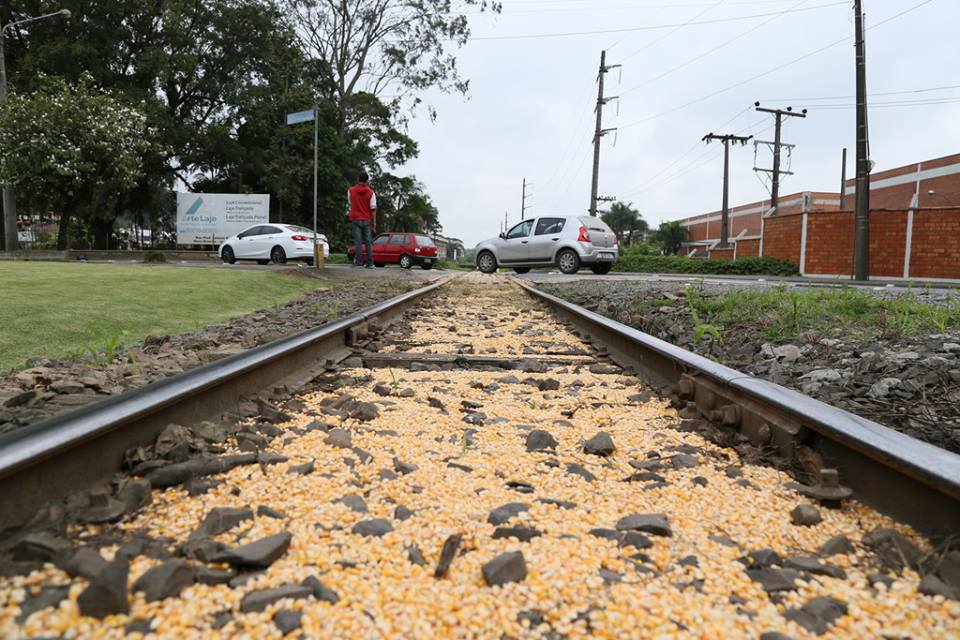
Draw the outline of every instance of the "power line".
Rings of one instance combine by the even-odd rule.
[[[902,95],[940,91],[956,89],[960,89],[960,85],[947,85],[949,86],[934,87],[908,90],[868,93],[869,97],[896,95]],[[776,99],[767,99],[763,102],[805,102],[825,100],[831,100],[855,98],[857,96],[852,95],[810,97],[780,98]]]
[[[715,148],[710,148],[672,175],[660,181],[649,181],[642,187],[636,190],[624,194],[624,197],[636,195],[642,193],[667,185],[701,167],[711,163],[720,155]],[[752,134],[755,136],[762,134],[774,128],[772,124]],[[752,125],[742,129],[736,133],[740,134],[752,128]],[[700,141],[698,141],[694,148],[700,148]]]
[[[926,100],[904,101],[880,102],[875,102],[870,104],[870,108],[887,108],[908,107],[953,104],[960,103],[960,97],[948,98]],[[849,109],[857,107],[856,103],[848,104],[814,105],[807,105],[808,110],[826,110]]]
[[[706,57],[727,46],[760,29],[789,12],[785,11],[771,17],[759,24],[754,26],[738,35],[691,59],[639,84],[625,90],[623,94],[629,93],[670,75]],[[793,6],[796,8],[810,0],[801,0]]]
[[[709,6],[702,11],[693,16],[689,21],[677,26],[667,33],[629,54],[623,57],[624,61],[665,40],[681,29],[692,24],[699,18],[725,2],[725,0],[721,0]]]
[[[696,149],[701,148],[701,141],[698,141],[681,155],[668,165],[648,178],[648,184],[671,169]],[[717,128],[722,129],[753,108],[753,104],[745,108],[736,114]],[[636,192],[629,192],[627,196]]]
[[[623,125],[621,129],[632,127],[670,114],[722,94],[783,69],[838,45],[849,41],[852,36],[846,36],[842,38],[756,75],[675,107],[642,119]],[[871,30],[901,17],[935,0],[923,0],[923,1],[867,28],[867,30]]]
[[[785,12],[769,12],[749,15],[692,22],[613,29],[586,31],[537,34],[525,34],[494,36],[481,36],[471,37],[470,41],[514,40],[521,39],[533,39],[552,38],[619,33],[650,31],[680,27],[729,23],[778,15]],[[847,4],[846,0],[838,2],[834,2],[787,11],[791,13],[807,12]]]

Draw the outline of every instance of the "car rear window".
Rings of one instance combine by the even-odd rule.
[[[597,218],[590,216],[588,217],[583,217],[579,218],[580,222],[591,231],[594,231],[606,233],[612,233],[611,229],[603,222]]]
[[[435,245],[432,239],[426,236],[416,235],[416,243],[421,246],[431,247],[435,246]]]

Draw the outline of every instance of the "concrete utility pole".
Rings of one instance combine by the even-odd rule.
[[[4,184],[2,197],[3,211],[3,235],[4,239],[3,246],[5,251],[16,251],[18,247],[18,237],[15,193],[12,185]],[[5,38],[8,30],[16,26],[48,18],[59,16],[69,18],[72,14],[67,8],[59,11],[14,21],[0,26],[0,104],[5,103],[7,81],[5,63],[5,54],[4,50]]]
[[[842,167],[841,174],[840,201],[839,208],[842,212],[844,210],[846,194],[846,180],[847,158],[847,149],[845,146],[842,152]]]
[[[781,147],[785,146],[782,142],[781,136],[782,124],[782,120],[784,116],[789,116],[805,118],[807,110],[803,109],[801,113],[793,113],[792,107],[788,107],[784,110],[780,109],[770,109],[760,107],[760,102],[755,102],[756,111],[769,113],[775,115],[775,138],[773,144],[773,165],[772,174],[771,207],[775,212],[778,208],[779,200],[779,185],[781,173]]]
[[[527,193],[527,186],[533,186],[533,183],[527,183],[524,177],[523,182],[522,200],[521,209],[521,221],[525,220],[525,212],[528,207],[526,203],[527,199],[532,196]]]
[[[861,0],[854,1],[855,22],[856,88],[856,125],[857,129],[856,144],[857,164],[855,204],[854,276],[857,281],[869,281],[869,227],[870,205],[870,181],[869,138],[867,114],[867,106],[864,21]]]
[[[606,53],[604,49],[601,53],[598,81],[598,96],[596,108],[596,119],[595,132],[593,140],[594,150],[591,194],[590,207],[589,211],[591,216],[597,217],[597,209],[600,154],[600,144],[603,136],[616,130],[616,128],[603,129],[602,124],[603,107],[608,102],[618,98],[617,96],[605,97],[604,92],[604,78],[606,73],[615,68],[621,67],[621,65],[606,65]]]
[[[718,140],[722,142],[724,146],[724,170],[723,187],[722,208],[720,248],[727,248],[729,243],[729,147],[731,142],[737,144],[744,145],[754,136],[738,136],[730,134],[722,135],[709,133],[701,139],[708,144],[714,140]]]

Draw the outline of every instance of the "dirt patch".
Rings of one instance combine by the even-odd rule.
[[[289,303],[249,314],[192,332],[171,336],[148,336],[143,343],[111,353],[103,352],[70,360],[34,359],[30,368],[0,379],[0,435],[41,420],[148,384],[222,358],[320,325],[416,288],[422,284],[415,281],[362,280],[338,282],[336,286],[320,288]]]
[[[590,281],[558,285],[543,284],[540,288],[613,319],[744,372],[780,384],[945,449],[960,453],[960,331],[929,332],[907,337],[886,336],[884,330],[865,338],[844,328],[805,330],[782,340],[772,340],[768,317],[731,326],[710,325],[706,318],[695,316],[688,301],[688,289],[673,283],[607,282]],[[695,287],[694,295],[715,300],[731,288],[702,284]],[[917,295],[933,307],[953,303],[949,298],[921,292]],[[874,292],[878,296],[894,296],[888,292]]]

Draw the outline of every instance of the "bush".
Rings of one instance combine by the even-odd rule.
[[[328,264],[348,264],[349,260],[346,253],[330,253],[324,261]]]
[[[144,253],[143,260],[144,263],[165,263],[167,262],[165,254],[158,251],[148,251]]]
[[[631,252],[620,257],[613,270],[632,272],[677,273],[726,275],[753,275],[796,276],[799,272],[795,265],[786,261],[765,257],[750,257],[738,259],[734,261],[689,258],[680,256],[659,256],[639,255]]]

